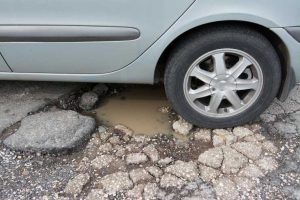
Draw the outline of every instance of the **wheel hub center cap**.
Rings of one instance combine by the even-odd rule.
[[[210,84],[210,87],[212,91],[224,91],[231,90],[233,85],[235,84],[235,80],[232,76],[228,75],[216,75],[212,80]]]

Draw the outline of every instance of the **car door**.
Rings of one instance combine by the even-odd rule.
[[[191,5],[195,0],[82,0],[0,0],[0,50],[13,71],[15,72],[34,73],[70,73],[74,74],[105,73],[111,72],[122,68],[134,61],[154,43]]]

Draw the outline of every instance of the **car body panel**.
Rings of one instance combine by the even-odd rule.
[[[116,47],[112,48],[106,47],[102,49],[97,46],[97,42],[74,43],[67,48],[62,49],[73,52],[71,57],[67,52],[63,52],[65,58],[69,59],[73,56],[78,54],[79,59],[75,58],[71,64],[78,67],[77,71],[82,69],[82,65],[87,66],[91,64],[95,67],[96,62],[89,56],[85,57],[86,63],[79,61],[82,55],[76,48],[82,48],[92,55],[102,52],[106,53],[107,59],[115,59],[119,66],[123,64],[124,67],[120,69],[114,65],[110,66],[106,65],[104,73],[100,73],[87,71],[84,73],[63,73],[60,71],[45,73],[0,73],[0,79],[20,79],[31,80],[64,81],[101,82],[126,83],[154,83],[154,77],[155,71],[159,58],[167,47],[178,37],[187,31],[205,24],[226,21],[233,21],[248,22],[260,25],[268,28],[280,37],[288,48],[288,54],[290,66],[294,69],[298,83],[300,80],[300,65],[299,60],[300,44],[292,37],[287,32],[283,27],[300,26],[300,2],[297,0],[289,0],[289,2],[279,1],[261,0],[251,1],[229,0],[221,1],[201,0],[197,0],[169,29],[144,51],[142,52],[139,46],[131,45],[125,42],[115,42]],[[26,48],[20,44],[0,43],[0,50],[5,50],[4,55],[7,60],[20,63],[17,64],[24,66],[19,60],[22,60],[23,53],[27,51],[34,51],[34,53],[24,53],[31,58],[37,56],[41,57],[40,63],[30,63],[40,67],[45,65],[49,68],[56,57],[48,59],[46,53],[41,50],[43,45],[54,50],[57,46],[61,48],[60,43],[29,43]],[[133,51],[137,51],[133,54],[142,53],[134,61],[129,64],[123,60],[117,60],[121,57],[125,57]],[[129,51],[121,51],[118,55],[114,50],[118,48],[127,49],[128,47]],[[0,19],[0,23],[4,23],[6,17],[3,13]],[[65,67],[66,61],[59,61],[61,68]],[[95,20],[90,18],[89,25],[95,25]],[[67,15],[69,23],[75,24],[76,20],[69,19]],[[174,3],[170,3],[168,9],[173,9]],[[105,18],[108,22],[103,25],[108,25],[109,19]],[[151,28],[147,23],[145,26],[149,26],[146,31]],[[140,28],[142,37],[144,32]],[[6,51],[11,55],[7,57]],[[131,16],[136,16],[134,11]],[[153,17],[150,14],[148,18]],[[15,57],[16,54],[21,57]],[[133,57],[127,61],[134,59]],[[80,66],[76,63],[79,62]],[[104,58],[103,62],[106,62]]]
[[[11,72],[10,68],[7,66],[7,64],[3,58],[1,52],[0,53],[0,72]]]
[[[28,25],[44,28],[46,26],[79,26],[88,28],[95,27],[118,27],[119,29],[131,27],[139,30],[141,35],[138,39],[122,41],[118,40],[112,41],[68,42],[1,42],[0,48],[5,58],[14,72],[35,73],[68,73],[81,74],[105,73],[117,70],[131,63],[156,41],[187,9],[195,0],[190,0],[124,0],[48,0],[38,1],[34,0],[18,1],[14,0],[8,1],[4,0],[0,0],[0,28],[7,25],[11,26]],[[169,8],[172,3],[172,9]]]

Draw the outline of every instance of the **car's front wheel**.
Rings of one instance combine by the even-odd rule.
[[[220,28],[211,28],[207,30],[191,34],[184,40],[177,45],[168,62],[165,74],[165,86],[167,95],[176,111],[189,122],[199,126],[211,128],[220,128],[231,127],[243,124],[252,120],[264,111],[270,104],[277,94],[281,80],[281,75],[280,62],[278,56],[271,43],[261,34],[245,27],[239,28],[232,26]]]

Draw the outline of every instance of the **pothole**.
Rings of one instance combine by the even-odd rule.
[[[133,85],[135,86],[130,86],[125,90],[113,96],[106,98],[98,108],[92,111],[93,114],[101,125],[112,126],[119,124],[123,124],[131,129],[137,134],[142,134],[150,136],[153,136],[159,133],[164,134],[172,134],[173,132],[172,127],[171,129],[172,116],[169,111],[170,111],[170,104],[167,99],[164,90],[163,86],[159,86]]]

